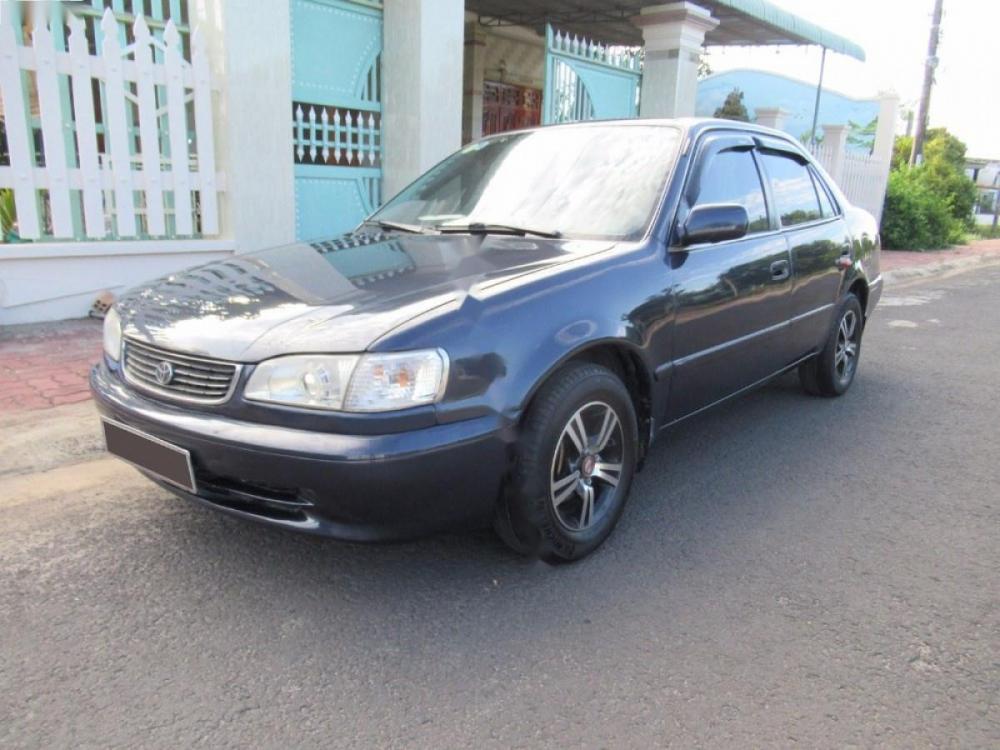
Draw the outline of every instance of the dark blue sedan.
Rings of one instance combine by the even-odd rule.
[[[679,421],[796,367],[807,393],[831,397],[846,393],[856,375],[865,323],[880,296],[879,241],[873,217],[853,206],[806,151],[782,133],[733,122],[635,120],[576,124],[509,133],[471,144],[431,169],[349,235],[234,257],[153,282],[125,294],[106,317],[103,358],[90,377],[110,450],[174,493],[246,519],[351,540],[386,540],[490,522],[514,549],[552,561],[578,560],[602,544],[624,510],[631,482],[654,438]]]

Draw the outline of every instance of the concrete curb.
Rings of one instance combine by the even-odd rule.
[[[943,275],[948,273],[964,271],[977,266],[990,266],[1000,264],[1000,253],[993,253],[960,258],[908,268],[903,268],[883,273],[884,282],[888,284]]]

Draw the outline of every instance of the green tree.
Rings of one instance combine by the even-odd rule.
[[[956,169],[964,172],[967,147],[963,142],[943,128],[932,128],[927,131],[923,151],[924,162],[942,162],[950,165]]]
[[[923,152],[923,179],[932,192],[943,198],[954,218],[968,227],[972,225],[972,213],[977,197],[977,193],[974,183],[965,173],[966,145],[960,140],[943,128],[934,128],[927,131]]]
[[[738,121],[749,122],[749,113],[744,103],[744,93],[738,88],[734,88],[727,96],[725,100],[721,106],[715,110],[714,117],[719,118]]]
[[[882,217],[882,234],[885,247],[892,249],[934,249],[961,241],[963,230],[972,229],[974,222],[972,213],[977,199],[976,185],[965,174],[966,144],[943,128],[927,130],[921,165],[911,168],[908,163],[914,140],[907,136],[895,138],[889,183]]]
[[[913,144],[913,140],[912,136],[897,136],[894,140],[893,152],[891,159],[891,169],[897,171],[908,166]]]

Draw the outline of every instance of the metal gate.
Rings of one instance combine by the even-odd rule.
[[[344,0],[291,0],[291,38],[293,130],[296,214],[296,232],[298,239],[311,239],[347,232],[381,204],[382,148],[381,84],[382,18],[381,3]]]
[[[641,56],[639,48],[607,45],[573,35],[565,34],[547,25],[545,84],[543,107],[543,124],[549,124],[596,119],[633,118],[638,116],[638,102],[641,77]]]

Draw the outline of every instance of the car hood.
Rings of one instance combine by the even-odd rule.
[[[235,256],[161,279],[128,291],[117,303],[126,337],[173,350],[234,361],[253,362],[281,354],[312,352],[359,352],[406,321],[440,307],[457,303],[489,286],[610,248],[608,242],[556,240],[501,236],[441,235],[392,235],[380,234],[353,234],[333,240],[294,244],[247,255]]]

